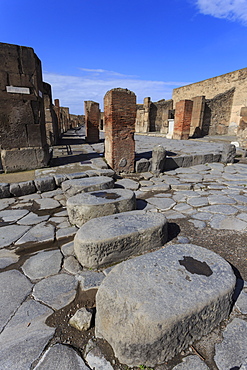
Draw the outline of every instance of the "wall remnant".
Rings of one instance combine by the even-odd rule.
[[[116,88],[107,92],[104,98],[105,129],[105,159],[111,168],[118,173],[123,172],[129,173],[130,172],[134,172],[135,148],[134,133],[135,129],[136,109],[136,95],[128,89]]]
[[[238,127],[237,134],[238,141],[241,147],[247,149],[247,107],[242,107],[240,113],[240,123]]]
[[[84,101],[85,124],[86,134],[85,133],[86,138],[86,141],[90,143],[95,143],[99,142],[99,129],[101,114],[100,115],[99,103],[97,103],[93,101]]]
[[[44,102],[45,118],[45,122],[47,142],[49,146],[51,146],[56,144],[58,140],[59,136],[59,132],[58,121],[57,116],[53,108],[52,99],[51,85],[45,82],[43,84]]]
[[[189,138],[191,121],[193,105],[193,101],[191,100],[182,100],[176,103],[175,113],[175,117],[173,135],[173,139],[183,140],[187,140]]]

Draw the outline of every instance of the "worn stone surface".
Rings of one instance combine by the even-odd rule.
[[[132,190],[124,189],[110,189],[112,190],[107,190],[95,192],[81,193],[67,199],[67,207],[70,223],[79,227],[83,225],[86,222],[97,217],[105,216],[113,214],[122,212],[131,211],[136,208],[136,202],[135,195]]]
[[[30,226],[8,225],[10,226],[5,226],[1,227],[0,240],[0,248],[11,245],[13,243],[17,240],[30,229]]]
[[[152,152],[151,171],[153,173],[156,175],[158,175],[162,172],[163,172],[165,166],[166,152],[165,148],[163,146],[159,145],[157,146],[155,146]]]
[[[90,327],[92,317],[92,313],[88,311],[87,311],[85,307],[78,309],[74,315],[70,318],[69,323],[72,326],[77,329],[81,331],[84,330],[88,330]]]
[[[78,227],[66,227],[64,228],[58,229],[56,232],[56,240],[60,240],[66,237],[70,237],[75,235],[78,229],[76,228]]]
[[[42,251],[31,257],[23,264],[22,269],[25,275],[32,280],[41,279],[56,274],[60,271],[62,259],[62,255],[60,251],[56,250],[51,251]]]
[[[99,288],[99,287],[101,284],[105,277],[105,275],[104,274],[100,272],[90,271],[82,271],[81,273],[76,276],[76,277],[80,284],[80,289],[83,291],[88,290],[94,288]]]
[[[97,313],[96,318],[96,335],[104,337],[111,345],[120,362],[130,365],[146,365],[151,366],[161,363],[177,354],[187,347],[194,341],[210,331],[229,314],[236,280],[230,265],[223,259],[209,250],[190,244],[177,244],[124,262],[114,267],[102,283],[96,296]]]
[[[42,280],[35,285],[33,291],[33,297],[37,300],[57,310],[63,307],[72,302],[75,297],[76,293],[77,284],[78,284],[74,276],[69,275],[65,274],[60,274],[58,275],[54,275]]]
[[[91,177],[82,179],[68,180],[63,182],[62,185],[62,189],[64,192],[67,198],[75,195],[82,192],[89,192],[107,189],[113,188],[114,186],[114,181],[112,178],[105,176],[102,176],[98,177]]]
[[[18,308],[20,305],[31,291],[32,285],[29,280],[18,271],[16,270],[12,270],[10,271],[2,272],[0,275],[0,287],[1,285],[0,294],[0,332]]]
[[[73,275],[80,274],[82,272],[82,268],[78,261],[74,256],[71,255],[67,257],[64,260],[63,268],[68,272]]]
[[[45,323],[47,317],[52,314],[52,310],[45,306],[33,300],[29,300],[22,304],[14,316],[9,322],[3,331],[0,335],[1,356],[0,357],[0,369],[7,369],[15,370],[26,369],[30,369],[32,364],[41,354],[55,332],[55,328],[48,327]]]
[[[71,347],[61,344],[56,344],[48,349],[44,354],[37,365],[33,370],[52,370],[56,369],[63,370],[86,370],[89,368],[85,364],[81,357],[79,357],[76,351]]]
[[[28,243],[32,242],[33,243],[41,243],[51,241],[55,240],[54,239],[54,230],[55,230],[54,226],[45,222],[41,223],[34,226],[16,242],[15,241],[15,245],[19,246]],[[23,226],[18,226],[21,227],[25,227]]]
[[[243,363],[247,356],[247,348],[246,344],[247,332],[247,322],[238,318],[234,318],[233,320],[227,327],[223,333],[223,338],[222,342],[215,345],[215,356],[214,358],[219,370],[232,369],[240,367],[242,363]]]
[[[77,258],[81,265],[90,268],[97,268],[108,265],[114,264],[132,256],[137,255],[150,250],[161,248],[167,240],[167,222],[165,216],[161,214],[156,214],[143,211],[134,211],[121,213],[114,215],[97,218],[91,220],[82,226],[77,233],[74,240],[74,250]]]
[[[51,209],[55,209],[61,207],[61,205],[57,200],[48,198],[44,198],[42,199],[36,199],[35,202],[37,205],[39,210]]]
[[[206,365],[204,361],[201,360],[198,356],[194,355],[191,355],[184,358],[182,363],[179,364],[174,367],[173,370],[210,370],[208,366]]]
[[[54,177],[50,176],[48,176],[44,177],[36,178],[34,181],[35,185],[37,189],[38,190],[42,192],[51,191],[55,189],[56,187],[56,185]]]
[[[89,341],[86,347],[85,354],[85,358],[87,362],[91,369],[104,370],[114,370],[109,361],[107,361],[100,349],[92,340],[89,340]]]
[[[24,225],[34,225],[48,220],[50,216],[49,215],[39,216],[36,214],[32,212],[31,212],[19,220],[18,219],[17,224]]]
[[[13,251],[11,251],[7,249],[1,249],[0,252],[0,269],[2,269],[12,264],[17,262],[19,258],[19,256]]]

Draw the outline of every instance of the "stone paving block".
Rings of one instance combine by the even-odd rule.
[[[63,193],[62,189],[59,188],[54,190],[41,193],[41,198],[53,198],[55,199],[57,197],[61,198],[58,196],[62,195],[63,197]]]
[[[62,182],[66,181],[67,179],[68,181],[68,178],[66,174],[54,174],[54,177],[53,175],[55,182],[56,186],[59,187],[61,186]]]
[[[228,205],[210,205],[212,206],[207,206],[199,208],[198,210],[202,212],[219,213],[219,214],[228,215],[233,215],[237,213],[239,211],[234,206]]]
[[[48,210],[55,209],[61,207],[61,205],[57,200],[48,198],[44,198],[40,199],[35,199],[35,201],[34,201],[37,205],[39,210]]]
[[[55,328],[48,327],[45,323],[46,318],[54,312],[47,307],[39,303],[32,300],[29,300],[22,304],[14,316],[9,322],[2,333],[0,335],[0,345],[1,349],[0,366],[1,369],[12,369],[10,370],[30,369],[33,362],[39,357],[54,334]]]
[[[29,213],[29,211],[27,210],[16,210],[10,209],[12,210],[4,210],[0,211],[0,219],[1,219],[6,222],[11,222],[16,221],[20,219]]]
[[[164,214],[158,214],[142,211],[131,211],[108,216],[96,218],[89,221],[80,228],[75,237],[74,242],[74,250],[77,258],[81,265],[90,268],[96,268],[117,263],[125,259],[153,249],[161,248],[167,240],[167,222]]]
[[[61,252],[62,252],[64,256],[70,256],[72,255],[73,257],[74,253],[74,243],[73,241],[62,245],[61,248]]]
[[[171,209],[172,207],[176,205],[176,203],[173,199],[165,198],[158,198],[153,197],[146,199],[148,203],[149,203],[154,206],[163,211]]]
[[[82,359],[73,348],[62,344],[56,344],[49,348],[44,354],[41,358],[34,370],[89,370]]]
[[[242,314],[247,315],[247,283],[246,281],[243,289],[238,297],[236,302],[235,303],[236,308],[242,313]]]
[[[86,347],[85,354],[85,358],[87,362],[91,369],[104,370],[114,370],[109,361],[106,360],[99,347],[91,340],[90,339]]]
[[[16,200],[12,198],[7,198],[5,199],[0,199],[0,210],[2,210],[6,208],[11,204],[15,203]]]
[[[34,226],[25,234],[19,239],[15,242],[15,246],[20,246],[27,243],[42,243],[46,242],[53,241],[55,236],[54,234],[55,230],[54,226],[45,222],[40,223]]]
[[[188,204],[194,207],[200,207],[208,205],[209,201],[208,203],[208,198],[206,197],[195,197],[193,198],[189,198],[187,201]]]
[[[211,227],[216,229],[242,231],[246,229],[247,227],[247,222],[245,222],[235,217],[229,217],[222,215],[218,214],[220,215],[216,215],[211,219],[210,224]]]
[[[105,277],[105,276],[102,272],[90,271],[83,271],[75,277],[77,278],[77,279],[80,285],[80,289],[83,291],[89,290],[90,289],[98,289]]]
[[[30,229],[30,226],[12,225],[8,225],[10,226],[5,226],[1,227],[0,232],[1,230],[0,237],[0,248],[2,248],[8,246],[9,246],[17,240]]]
[[[151,166],[151,164],[149,160],[145,158],[141,158],[141,159],[136,161],[135,164],[135,172],[137,173],[148,172],[150,170]]]
[[[4,327],[20,305],[28,295],[31,291],[33,285],[30,282],[23,274],[16,270],[12,270],[0,273],[0,333]]]
[[[39,216],[36,214],[32,212],[31,212],[19,220],[18,219],[17,224],[24,225],[34,225],[48,220],[50,216],[49,215]]]
[[[88,177],[88,176],[86,172],[79,172],[75,173],[71,173],[67,174],[67,176],[68,180],[75,179],[84,178]]]
[[[97,191],[78,194],[72,197],[68,198],[67,203],[67,209],[70,223],[79,227],[91,219],[98,217],[110,215],[122,212],[133,211],[136,207],[136,201],[134,192],[130,190],[126,189],[120,189],[115,189],[101,191]]]
[[[42,279],[51,275],[57,274],[61,270],[62,255],[59,250],[53,250],[51,251],[42,251],[33,256],[26,260],[22,266],[22,271],[23,269],[24,274],[32,280]]]
[[[82,192],[89,192],[101,190],[109,189],[114,187],[114,181],[111,177],[103,176],[101,177],[91,177],[82,179],[68,180],[62,183],[62,189],[64,192],[67,198],[75,195]]]
[[[63,268],[69,273],[73,275],[76,275],[81,273],[82,271],[82,267],[79,263],[78,261],[74,256],[70,255],[64,259]]]
[[[10,192],[13,196],[18,197],[25,195],[31,194],[36,192],[36,188],[33,181],[24,181],[26,182],[15,183],[11,183],[9,188],[10,190]]]
[[[0,199],[10,197],[10,189],[9,191],[10,184],[8,183],[0,183]]]
[[[175,366],[172,370],[210,370],[208,366],[206,365],[204,361],[201,360],[198,356],[194,355],[189,355],[183,359],[183,362]]]
[[[115,184],[116,187],[119,187],[117,186],[128,189],[133,191],[138,190],[139,186],[139,183],[136,181],[129,179],[122,179],[118,180]]]
[[[208,197],[208,201],[210,205],[221,204],[236,204],[236,201],[230,197],[222,195],[211,195],[209,196]]]
[[[56,187],[56,185],[54,177],[48,176],[47,177],[43,177],[37,178],[34,180],[35,185],[38,191],[44,192],[54,190]]]
[[[56,310],[58,310],[73,301],[75,297],[78,283],[74,276],[69,275],[65,274],[59,274],[57,275],[51,276],[38,282],[34,287],[32,295],[33,295],[34,299],[39,301],[47,305]]]
[[[223,339],[221,343],[216,343],[215,348],[215,354],[214,359],[219,370],[234,369],[238,369],[245,360],[247,356],[247,347],[246,343],[247,333],[247,322],[243,320],[238,318],[234,318],[230,325],[229,323],[223,333]]]
[[[66,237],[66,238],[74,236],[78,230],[78,228],[76,227],[66,227],[64,228],[58,229],[56,232],[56,240],[60,240]]]
[[[2,269],[12,264],[17,262],[19,260],[19,256],[13,251],[12,251],[5,249],[1,249],[0,252],[0,269]]]
[[[189,183],[180,183],[179,180],[177,184],[171,184],[171,189],[174,190],[191,190],[193,187],[193,185]]]
[[[225,260],[216,254],[204,248],[190,244],[174,244],[162,249],[121,263],[113,268],[103,281],[96,295],[96,305],[97,309],[96,322],[96,337],[102,337],[109,342],[120,362],[132,366],[161,364],[186,348],[195,340],[208,333],[223,320],[228,317],[231,307],[232,297],[235,287],[236,279],[231,267]]]

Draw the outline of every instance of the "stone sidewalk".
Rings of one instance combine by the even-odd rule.
[[[58,312],[74,301],[79,294],[83,294],[97,288],[108,273],[108,269],[103,271],[85,270],[74,257],[73,240],[77,228],[69,224],[64,195],[59,187],[53,191],[39,192],[19,197],[8,197],[0,200],[0,334],[1,351],[0,369],[74,369],[128,369],[114,360],[110,359],[97,348],[92,348],[85,353],[80,349],[76,350],[72,338],[61,339],[56,328],[47,325],[46,320],[54,313]],[[166,244],[192,242],[216,251],[234,265],[238,280],[238,288],[236,292],[236,302],[229,320],[211,334],[194,345],[173,362],[157,366],[155,370],[216,369],[220,370],[246,368],[247,354],[247,254],[246,250],[247,214],[247,165],[242,164],[224,165],[220,163],[210,163],[166,172],[155,178],[150,172],[116,180],[115,186],[133,190],[137,199],[137,208],[152,212],[164,213],[170,224],[170,241]],[[65,172],[73,178],[80,178],[80,171],[72,174],[75,170],[89,171],[87,175],[103,175],[100,158],[95,155],[92,159],[76,167],[72,163],[60,168],[37,171],[37,175],[51,175]],[[92,146],[85,145],[87,153],[95,153]],[[222,237],[224,246],[216,245],[217,237]],[[72,314],[68,313],[64,320],[68,320]],[[148,150],[148,145],[142,150]]]

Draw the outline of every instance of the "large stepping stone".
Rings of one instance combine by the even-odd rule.
[[[154,252],[128,260],[114,267],[104,280],[99,288],[96,298],[96,337],[102,337],[109,342],[120,362],[132,366],[137,366],[141,365],[152,366],[163,363],[184,350],[195,341],[208,333],[223,320],[227,318],[231,308],[232,296],[235,287],[236,279],[231,267],[224,259],[210,250],[191,244],[175,244]]]
[[[98,191],[86,193],[81,193],[69,198],[66,203],[69,219],[71,224],[79,227],[91,219],[98,217],[110,215],[117,213],[129,211],[136,209],[136,201],[134,192],[130,190],[124,189],[112,189],[108,190]]]
[[[141,211],[131,211],[108,216],[96,218],[89,221],[80,228],[75,237],[74,242],[74,251],[79,262],[84,266],[88,268],[98,268],[120,262],[127,258],[155,249],[161,248],[167,240],[167,221],[164,215],[160,213],[156,213]]]
[[[67,198],[75,195],[82,192],[90,192],[100,190],[109,189],[114,187],[114,180],[110,177],[105,176],[101,176],[99,177],[93,177],[78,179],[68,180],[63,182],[62,185],[62,190],[64,191],[65,195]]]

